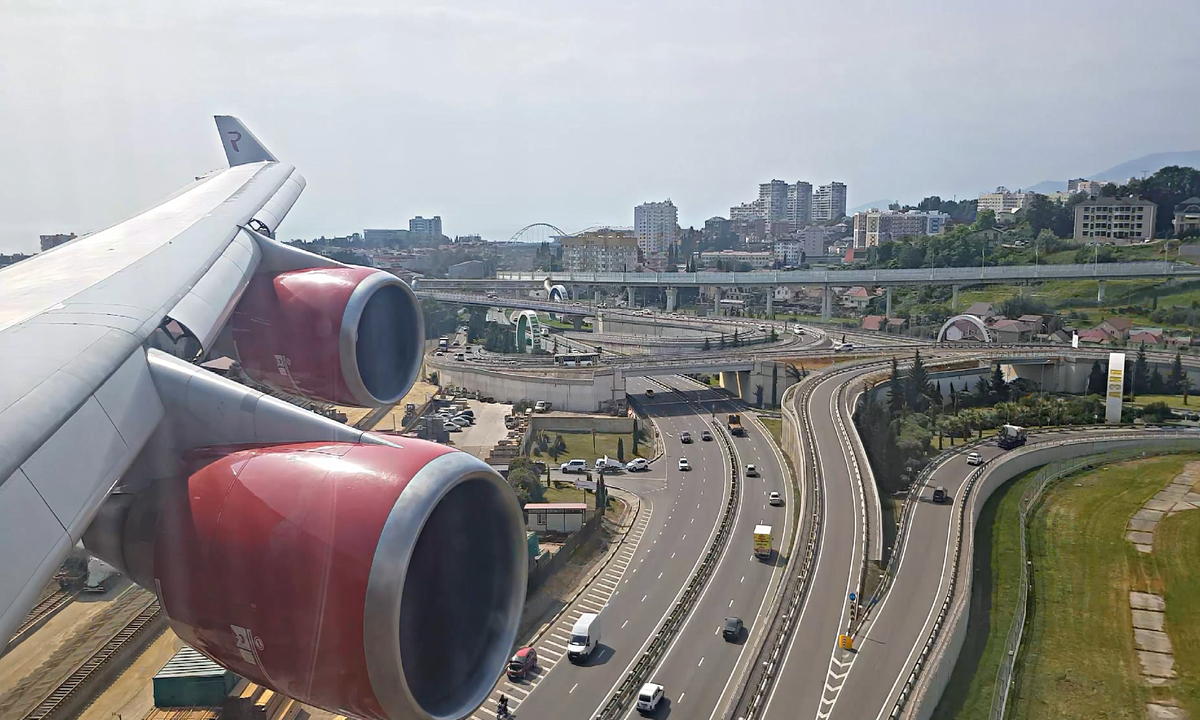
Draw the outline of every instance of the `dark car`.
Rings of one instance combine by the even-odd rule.
[[[942,503],[946,502],[948,498],[945,487],[939,486],[934,489],[932,499],[934,503]]]
[[[524,647],[517,651],[510,660],[507,669],[507,675],[510,680],[518,680],[527,678],[531,671],[537,667],[537,656],[536,649],[532,647]]]
[[[737,640],[740,636],[743,626],[743,621],[738,617],[727,617],[724,622],[724,626],[722,632],[724,639],[732,642]]]

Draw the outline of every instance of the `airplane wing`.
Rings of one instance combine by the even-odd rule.
[[[387,406],[402,399],[417,377],[424,350],[422,314],[412,290],[385,271],[346,265],[273,241],[274,232],[306,185],[301,174],[275,157],[236,117],[218,116],[216,122],[229,164],[137,216],[0,271],[0,652],[77,542],[156,593],[176,632],[197,649],[239,673],[306,702],[364,718],[465,717],[483,702],[515,636],[525,585],[524,526],[519,507],[503,479],[482,462],[433,443],[376,437],[267,394],[361,406]],[[454,649],[444,688],[409,673],[401,660],[401,639],[442,659]],[[432,522],[471,558],[457,574],[423,557],[422,532]],[[212,356],[233,358],[239,383],[197,366]],[[439,630],[447,611],[465,623],[460,640]],[[401,599],[406,577],[418,574],[423,598]]]
[[[67,552],[79,539],[102,501],[130,464],[164,414],[149,379],[142,347],[172,309],[180,307],[192,322],[218,325],[255,269],[251,241],[241,230],[280,193],[288,209],[305,183],[292,167],[276,162],[235,117],[218,118],[231,168],[206,178],[159,206],[131,219],[0,271],[0,461],[0,546],[6,549],[0,568],[0,637],[9,637]],[[216,284],[209,298],[192,292],[208,289]],[[277,223],[287,209],[270,216]]]

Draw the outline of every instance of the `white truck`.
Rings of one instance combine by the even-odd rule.
[[[87,568],[88,572],[86,580],[82,590],[86,593],[106,593],[116,581],[120,574],[113,566],[97,558],[93,557],[89,559]]]
[[[595,648],[601,636],[601,626],[600,615],[596,613],[584,613],[576,621],[572,629],[571,636],[567,649],[568,658],[573,662],[581,662],[587,659]]]

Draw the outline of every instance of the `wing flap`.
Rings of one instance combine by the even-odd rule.
[[[50,578],[72,546],[70,538],[28,479],[21,471],[17,469],[0,486],[0,547],[4,548],[3,560],[0,564],[0,637],[5,645],[20,625],[29,609],[35,604],[43,589],[45,583],[29,581],[36,578]]]
[[[262,254],[258,244],[242,229],[205,274],[181,300],[169,311],[168,316],[182,324],[195,336],[205,351],[209,350],[229,318],[258,266]]]

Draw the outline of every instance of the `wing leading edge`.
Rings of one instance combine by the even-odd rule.
[[[165,409],[150,372],[146,352],[174,311],[222,324],[257,263],[248,261],[247,229],[266,210],[271,231],[303,190],[304,180],[291,166],[279,162],[239,120],[230,116],[215,117],[230,166],[131,219],[0,271],[0,408],[0,549],[0,639],[10,637],[72,546],[80,539],[102,502],[131,465],[164,416]],[[211,306],[211,311],[196,313],[200,301]],[[252,242],[270,242],[254,232]]]

